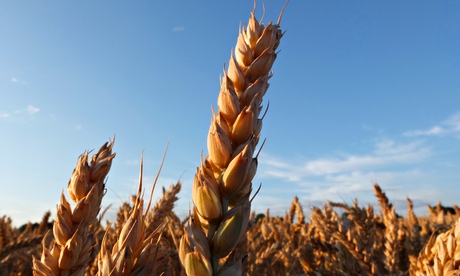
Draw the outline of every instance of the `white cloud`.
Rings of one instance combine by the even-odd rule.
[[[32,105],[29,105],[26,110],[28,111],[26,112],[30,115],[33,115],[39,112],[40,110],[40,109]]]
[[[41,109],[37,107],[32,105],[28,105],[27,107],[15,110],[14,113],[16,114],[20,114],[27,113],[29,115],[33,115],[39,112],[40,110]]]
[[[266,168],[262,174],[266,176],[280,178],[295,182],[308,176],[325,176],[333,174],[367,170],[374,170],[400,164],[405,164],[419,161],[424,159],[430,155],[430,148],[424,146],[420,141],[416,141],[405,144],[400,144],[390,140],[386,139],[378,142],[372,152],[362,155],[355,155],[351,154],[333,157],[325,157],[307,161],[301,162],[296,161],[290,162],[271,156],[262,156],[261,161]]]
[[[13,78],[15,77],[11,78],[11,81],[15,83],[19,82],[18,81],[17,78]]]
[[[33,105],[27,105],[29,106],[23,108],[17,109],[12,112],[0,112],[0,119],[7,119],[21,122],[25,122],[26,119],[35,119],[34,115],[36,115],[40,110],[41,109]]]
[[[281,158],[262,152],[259,162],[258,176],[269,190],[274,191],[272,196],[279,200],[271,200],[270,205],[285,204],[286,200],[297,195],[305,206],[315,206],[319,207],[328,200],[339,202],[351,203],[355,198],[359,199],[361,205],[376,204],[373,188],[373,183],[379,183],[391,200],[401,202],[399,212],[405,212],[405,200],[407,196],[418,199],[423,199],[425,195],[421,187],[428,187],[434,183],[432,176],[417,165],[423,165],[432,154],[431,148],[421,141],[414,141],[403,143],[388,139],[379,139],[367,153],[359,154],[336,154],[309,160],[289,159]],[[262,188],[262,196],[271,196],[266,194]]]
[[[402,135],[411,137],[418,136],[439,136],[451,134],[460,132],[460,112],[457,112],[450,116],[450,117],[439,124],[433,126],[425,130],[412,130],[406,132]]]
[[[437,136],[442,135],[447,133],[447,130],[444,128],[438,125],[436,125],[427,130],[417,130],[409,131],[404,133],[405,136]]]

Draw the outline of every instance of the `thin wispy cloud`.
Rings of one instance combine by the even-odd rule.
[[[313,159],[304,159],[300,161],[298,157],[292,160],[262,152],[259,165],[258,175],[264,183],[279,183],[269,188],[275,190],[278,196],[292,190],[288,197],[299,196],[302,202],[314,206],[319,206],[327,200],[338,201],[350,201],[358,197],[364,203],[374,202],[373,183],[381,183],[386,192],[394,192],[393,197],[404,202],[405,197],[410,195],[420,199],[416,188],[427,184],[428,178],[427,174],[417,166],[429,160],[433,153],[430,146],[419,140],[404,142],[388,139],[379,139],[369,151],[362,154],[326,153],[327,157],[321,157]],[[280,197],[279,204],[287,199]]]
[[[30,119],[35,119],[35,115],[40,112],[40,108],[37,107],[33,105],[27,105],[29,106],[23,108],[17,109],[12,112],[6,111],[0,112],[0,119],[7,120],[20,121],[25,122],[25,120]]]
[[[6,119],[10,117],[10,114],[6,113],[7,112],[4,112],[0,113],[0,119]]]
[[[27,84],[27,82],[16,77],[13,77],[9,80],[13,83],[18,84]]]
[[[262,174],[268,177],[284,178],[289,181],[297,181],[308,176],[326,176],[334,174],[386,168],[384,167],[389,166],[421,161],[430,155],[430,148],[424,145],[419,141],[403,144],[390,140],[386,139],[377,142],[373,151],[367,154],[360,155],[352,154],[343,154],[336,156],[320,158],[306,161],[300,164],[296,161],[291,162],[272,156],[264,156],[261,161],[267,169]]]
[[[172,32],[180,32],[185,31],[185,27],[183,26],[176,26],[172,28]]]
[[[440,126],[437,125],[430,128],[431,129],[423,130],[415,130],[404,133],[405,136],[436,136],[443,135],[447,133],[447,130],[444,128]]]
[[[456,134],[460,133],[460,112],[457,112],[450,116],[450,117],[439,124],[433,126],[427,129],[417,130],[411,130],[404,133],[404,136],[414,137],[415,136],[440,136],[452,134]]]
[[[15,110],[14,114],[23,114],[34,115],[40,111],[40,108],[37,107],[33,105],[28,105],[27,107]]]
[[[26,109],[28,114],[31,115],[33,115],[39,112],[40,110],[39,108],[32,105],[28,105]]]

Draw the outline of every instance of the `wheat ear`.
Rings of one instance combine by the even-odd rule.
[[[175,216],[173,210],[175,203],[178,199],[178,195],[181,189],[182,185],[179,180],[177,183],[170,186],[167,191],[163,186],[163,194],[161,198],[157,201],[151,211],[149,211],[146,224],[148,225],[147,230],[148,234],[152,232],[159,226],[164,222],[167,217]]]
[[[411,265],[411,275],[459,275],[460,271],[460,219],[458,219],[454,225],[447,231],[438,235],[437,237],[433,234],[428,242],[421,251],[416,262]]]
[[[266,26],[257,21],[253,11],[246,27],[241,27],[235,50],[231,55],[227,71],[221,78],[221,87],[217,104],[218,108],[217,113],[213,110],[212,118],[207,141],[208,154],[195,175],[192,191],[194,207],[193,216],[194,222],[193,231],[181,239],[181,261],[188,275],[214,275],[228,273],[241,274],[241,259],[228,258],[246,232],[250,213],[250,194],[252,190],[252,180],[257,170],[257,157],[253,157],[260,135],[262,120],[259,116],[262,109],[261,103],[269,85],[268,81],[271,77],[271,68],[277,56],[276,50],[283,35],[279,26],[282,13],[276,24],[270,23]],[[202,234],[195,234],[198,230]]]
[[[110,248],[108,241],[107,241],[111,226],[107,227],[107,230],[102,242],[101,250],[98,256],[98,275],[102,276],[105,275],[153,275],[158,269],[162,263],[164,252],[159,246],[161,237],[161,230],[158,228],[150,233],[147,232],[147,217],[152,199],[152,195],[156,185],[164,160],[164,156],[156,178],[152,187],[150,199],[147,205],[146,211],[144,213],[143,184],[143,162],[141,157],[139,181],[137,194],[135,198],[134,205],[130,211],[128,218],[121,228],[118,239],[113,248]]]
[[[93,256],[94,239],[92,234],[89,230],[89,226],[96,222],[99,211],[102,198],[105,192],[105,179],[110,169],[112,161],[115,156],[112,152],[114,141],[103,145],[96,154],[92,156],[90,164],[88,164],[88,158],[89,152],[83,153],[80,157],[69,181],[67,189],[71,200],[77,204],[73,210],[62,192],[60,202],[57,207],[57,211],[53,229],[54,240],[51,249],[47,249],[44,245],[41,259],[39,260],[34,258],[33,263],[34,275],[83,275],[87,265]],[[43,245],[45,242],[46,236],[43,240]]]
[[[389,201],[386,195],[377,183],[374,186],[374,192],[379,202],[380,208],[381,206],[383,216],[383,220],[385,227],[385,249],[384,253],[385,257],[385,264],[389,274],[394,275],[400,266],[405,265],[407,257],[405,254],[403,245],[404,243],[405,235],[401,228],[399,221],[396,214],[394,205]]]

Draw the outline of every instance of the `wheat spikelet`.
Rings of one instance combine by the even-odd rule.
[[[408,262],[408,257],[403,246],[405,238],[404,232],[400,225],[399,221],[396,214],[394,206],[390,203],[385,193],[383,192],[378,184],[374,184],[374,191],[377,198],[381,207],[383,215],[383,221],[385,225],[385,263],[387,271],[392,275],[396,275],[401,266],[406,266]]]
[[[105,192],[105,186],[104,182],[111,166],[112,160],[115,156],[112,152],[114,141],[103,145],[96,154],[92,156],[90,164],[88,164],[88,151],[81,155],[73,172],[68,184],[68,192],[70,197],[76,204],[73,210],[62,192],[60,202],[57,207],[57,212],[53,228],[53,234],[54,240],[51,249],[47,249],[45,245],[45,237],[43,240],[43,251],[40,261],[34,257],[33,261],[34,275],[83,275],[87,264],[94,255],[93,248],[94,244],[93,235],[89,230],[89,226],[95,223],[99,212],[102,198]]]
[[[294,223],[294,218],[296,215],[298,220],[297,222],[302,224],[305,223],[305,218],[302,206],[301,205],[297,196],[295,196],[291,204],[291,206],[289,212],[289,213],[286,218],[291,224]]]
[[[276,24],[270,23],[266,26],[256,20],[253,10],[247,27],[241,29],[234,52],[232,52],[227,70],[221,79],[221,88],[217,103],[218,109],[216,114],[213,110],[212,120],[208,134],[207,146],[209,155],[197,170],[192,189],[192,195],[194,206],[193,217],[196,227],[206,238],[199,241],[199,243],[208,243],[199,250],[190,236],[182,238],[181,243],[181,261],[188,275],[242,274],[240,261],[227,258],[244,236],[249,221],[250,209],[250,202],[249,197],[252,190],[252,180],[257,170],[257,157],[253,157],[259,139],[262,123],[260,116],[262,99],[268,88],[268,81],[271,77],[270,70],[277,55],[276,51],[282,35],[279,25],[281,17]]]
[[[152,194],[148,203],[146,212],[143,211],[144,205],[142,182],[143,176],[143,162],[141,157],[140,173],[139,177],[138,190],[134,200],[134,206],[130,209],[128,218],[124,223],[122,227],[117,240],[112,249],[107,241],[110,230],[110,225],[102,241],[101,250],[98,256],[98,271],[97,275],[152,275],[156,274],[164,256],[164,251],[161,247],[161,230],[158,228],[147,234],[147,218],[148,212],[152,198]],[[164,160],[164,157],[152,188],[152,193],[156,185]]]
[[[177,183],[170,186],[168,190],[163,189],[163,194],[161,198],[157,201],[152,209],[149,213],[146,219],[147,228],[147,232],[150,233],[154,231],[157,227],[163,223],[165,218],[173,216],[173,211],[174,205],[178,198],[177,196],[180,191],[182,186],[181,182],[177,182]]]

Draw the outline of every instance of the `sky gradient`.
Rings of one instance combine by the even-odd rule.
[[[65,190],[78,156],[86,150],[95,150],[116,135],[114,150],[117,154],[107,180],[108,191],[103,201],[103,207],[112,204],[109,216],[136,191],[141,153],[144,152],[144,183],[148,192],[168,143],[169,147],[155,198],[161,195],[161,189],[181,179],[183,188],[175,210],[181,217],[188,213],[192,182],[202,152],[206,153],[206,139],[211,116],[211,106],[215,107],[220,86],[219,78],[235,44],[240,24],[247,23],[254,1],[199,2],[177,1],[97,2],[32,2],[12,1],[0,3],[0,216],[9,215],[17,225],[30,221],[39,221],[46,211],[54,213],[61,191]],[[376,203],[373,193],[373,183],[378,182],[394,204],[398,213],[405,215],[407,197],[412,198],[417,214],[427,214],[426,204],[451,205],[459,201],[460,155],[460,1],[403,1],[307,1],[291,0],[283,16],[280,28],[285,31],[263,106],[271,105],[264,119],[262,139],[268,139],[259,157],[259,168],[253,184],[263,186],[253,203],[254,211],[283,215],[296,194],[306,210],[312,206],[321,206],[327,200],[351,203],[356,197],[362,205]],[[266,0],[263,22],[276,21],[285,1]],[[263,16],[262,1],[257,2],[256,18]]]

